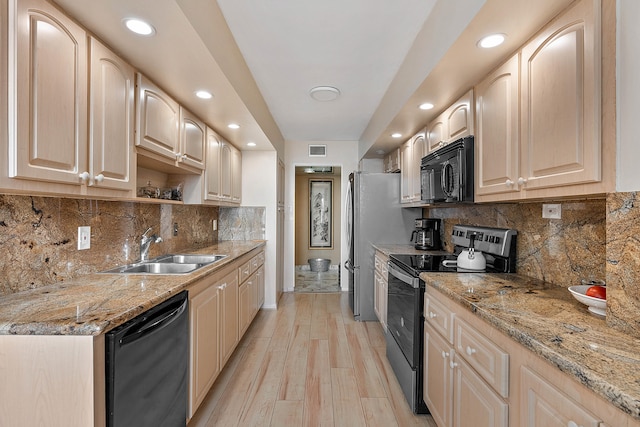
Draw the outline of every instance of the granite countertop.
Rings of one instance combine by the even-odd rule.
[[[195,251],[181,251],[181,253],[219,254],[228,255],[222,260],[188,274],[170,275],[107,274],[90,274],[74,280],[3,296],[0,300],[0,335],[98,335],[116,327],[183,290],[192,283],[213,272],[229,264],[239,257],[254,249],[265,245],[265,240],[253,241],[226,241]]]
[[[459,303],[521,344],[592,390],[635,419],[640,421],[640,340],[608,327],[605,320],[589,313],[586,307],[573,298],[567,289],[518,274],[450,273],[422,273],[421,277],[427,285],[427,289],[434,288],[453,300]]]

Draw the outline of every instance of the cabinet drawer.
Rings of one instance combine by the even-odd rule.
[[[584,407],[580,405],[536,373],[526,367],[521,368],[521,426],[534,427],[543,426],[547,427],[575,425],[587,427],[596,427],[601,426],[600,421]]]
[[[453,324],[454,314],[446,307],[428,294],[425,294],[424,313],[425,321],[430,324],[433,328],[452,344],[453,344]]]
[[[459,318],[455,318],[455,342],[454,347],[457,353],[466,360],[489,385],[493,388],[502,396],[506,398],[509,394],[509,355],[487,338],[467,323]]]
[[[380,273],[382,273],[382,266],[383,262],[381,257],[380,256],[376,254],[374,258],[374,269]]]
[[[251,274],[255,272],[257,269],[259,265],[259,262],[258,255],[255,255],[250,261],[250,272]]]
[[[239,267],[239,282],[242,283],[246,280],[248,279],[251,274],[251,259],[243,264]]]

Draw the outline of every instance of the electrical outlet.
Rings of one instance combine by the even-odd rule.
[[[215,218],[213,221],[212,219],[212,227],[213,231],[217,231],[218,228],[217,221]]]
[[[542,209],[542,217],[548,219],[561,219],[561,204],[543,204]]]
[[[173,236],[177,236],[178,234],[178,223],[174,223],[173,226]]]
[[[78,228],[78,247],[77,245],[78,250],[85,250],[90,248],[91,230],[90,226],[82,226]]]

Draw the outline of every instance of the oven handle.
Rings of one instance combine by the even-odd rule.
[[[415,288],[419,287],[419,278],[407,274],[403,271],[398,269],[390,260],[388,263],[388,270],[389,274],[395,277],[405,283]]]

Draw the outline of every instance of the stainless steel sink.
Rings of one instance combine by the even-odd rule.
[[[168,254],[150,260],[122,266],[100,272],[104,274],[155,274],[160,275],[183,274],[187,274],[218,261],[224,259],[227,255],[174,254]]]
[[[224,259],[227,255],[187,254],[168,254],[170,255],[161,256],[153,260],[153,262],[162,263],[189,264],[208,264]]]

